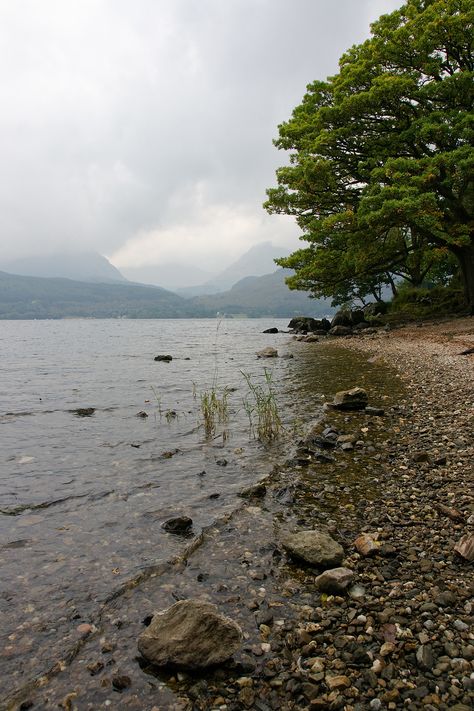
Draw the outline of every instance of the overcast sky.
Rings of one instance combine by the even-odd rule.
[[[345,49],[369,36],[369,22],[401,5],[401,0],[0,0],[0,260],[54,251],[94,249],[107,256],[118,268],[180,261],[207,269],[223,267],[256,243],[266,240],[293,248],[297,246],[298,229],[289,218],[267,216],[261,207],[266,189],[274,184],[274,169],[286,159],[272,144],[278,126],[301,100],[307,83],[336,72],[338,58]]]

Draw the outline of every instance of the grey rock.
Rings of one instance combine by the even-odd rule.
[[[335,315],[331,321],[331,329],[338,326],[349,327],[352,325],[351,313],[345,310],[339,310]]]
[[[384,409],[370,406],[365,407],[365,414],[373,416],[383,416],[385,413]]]
[[[282,545],[289,554],[310,564],[325,568],[329,568],[340,565],[344,556],[343,548],[329,535],[320,531],[314,530],[304,530],[292,534],[288,534],[282,538]]]
[[[336,392],[332,405],[335,409],[342,410],[361,410],[366,408],[368,401],[368,396],[366,391],[362,388],[357,386],[348,390]]]
[[[278,351],[274,348],[269,346],[256,353],[257,357],[262,358],[269,358],[278,357]]]
[[[210,603],[198,600],[187,600],[178,602],[163,612],[154,615],[150,625],[140,635],[138,641],[139,652],[149,661],[158,666],[172,665],[189,669],[199,669],[222,663],[231,657],[240,647],[242,640],[242,631],[234,621],[220,614],[217,608]]]
[[[433,653],[431,645],[422,645],[418,647],[416,653],[416,657],[418,665],[421,669],[427,670],[431,670],[433,666]]]
[[[340,567],[327,570],[320,575],[316,577],[315,582],[316,587],[323,592],[336,593],[344,592],[352,581],[354,576],[354,572],[347,568]]]

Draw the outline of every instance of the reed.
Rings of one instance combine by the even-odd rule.
[[[241,372],[247,384],[249,391],[247,395],[244,399],[244,408],[249,419],[250,428],[251,434],[264,443],[269,443],[279,437],[282,431],[283,427],[279,412],[272,381],[272,372],[268,369],[264,367],[264,383],[262,384],[253,382],[251,375],[242,371]]]
[[[219,390],[215,384],[210,389],[205,391],[200,394],[200,408],[203,421],[204,430],[206,438],[211,438],[216,434],[218,425],[223,425],[227,423],[229,414],[228,401],[229,390],[225,387]],[[223,433],[223,439],[227,438],[225,429]]]

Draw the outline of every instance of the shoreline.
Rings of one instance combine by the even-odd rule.
[[[345,709],[351,711],[386,709],[469,710],[473,700],[474,647],[472,589],[473,565],[452,550],[463,534],[474,531],[473,462],[474,369],[472,355],[457,355],[474,344],[472,318],[342,339],[336,345],[366,353],[371,360],[396,368],[405,390],[381,417],[327,411],[325,419],[342,433],[353,434],[357,441],[352,451],[336,452],[334,465],[290,462],[276,469],[266,483],[266,491],[257,488],[229,520],[223,520],[202,534],[203,542],[187,560],[176,561],[164,575],[150,577],[102,610],[99,630],[90,630],[74,658],[23,700],[41,708],[102,709],[119,704],[131,709],[218,709],[228,711],[243,709]],[[242,654],[222,668],[204,674],[168,673],[147,677],[136,663],[136,639],[145,616],[168,605],[158,603],[171,593],[175,597],[197,597],[210,600],[241,625],[246,636]],[[355,595],[323,596],[313,586],[318,570],[289,561],[278,543],[281,530],[312,527],[326,529],[345,549],[344,565],[356,573]],[[381,547],[373,557],[365,557],[356,552],[352,541],[362,532],[378,534]],[[119,673],[130,681],[118,695],[111,680]],[[334,467],[349,471],[348,481],[334,483]],[[21,708],[16,702],[4,708]]]

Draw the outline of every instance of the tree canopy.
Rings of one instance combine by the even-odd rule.
[[[382,17],[371,26],[372,36],[361,45],[354,46],[342,56],[338,75],[310,84],[301,104],[294,109],[291,119],[280,126],[276,147],[290,152],[289,164],[277,170],[277,187],[268,190],[267,211],[294,215],[308,245],[278,263],[296,270],[288,282],[292,288],[309,289],[316,295],[333,296],[355,287],[367,293],[392,273],[403,273],[416,282],[451,253],[459,261],[469,305],[474,313],[474,66],[473,43],[474,7],[472,0],[409,0],[398,10]]]

